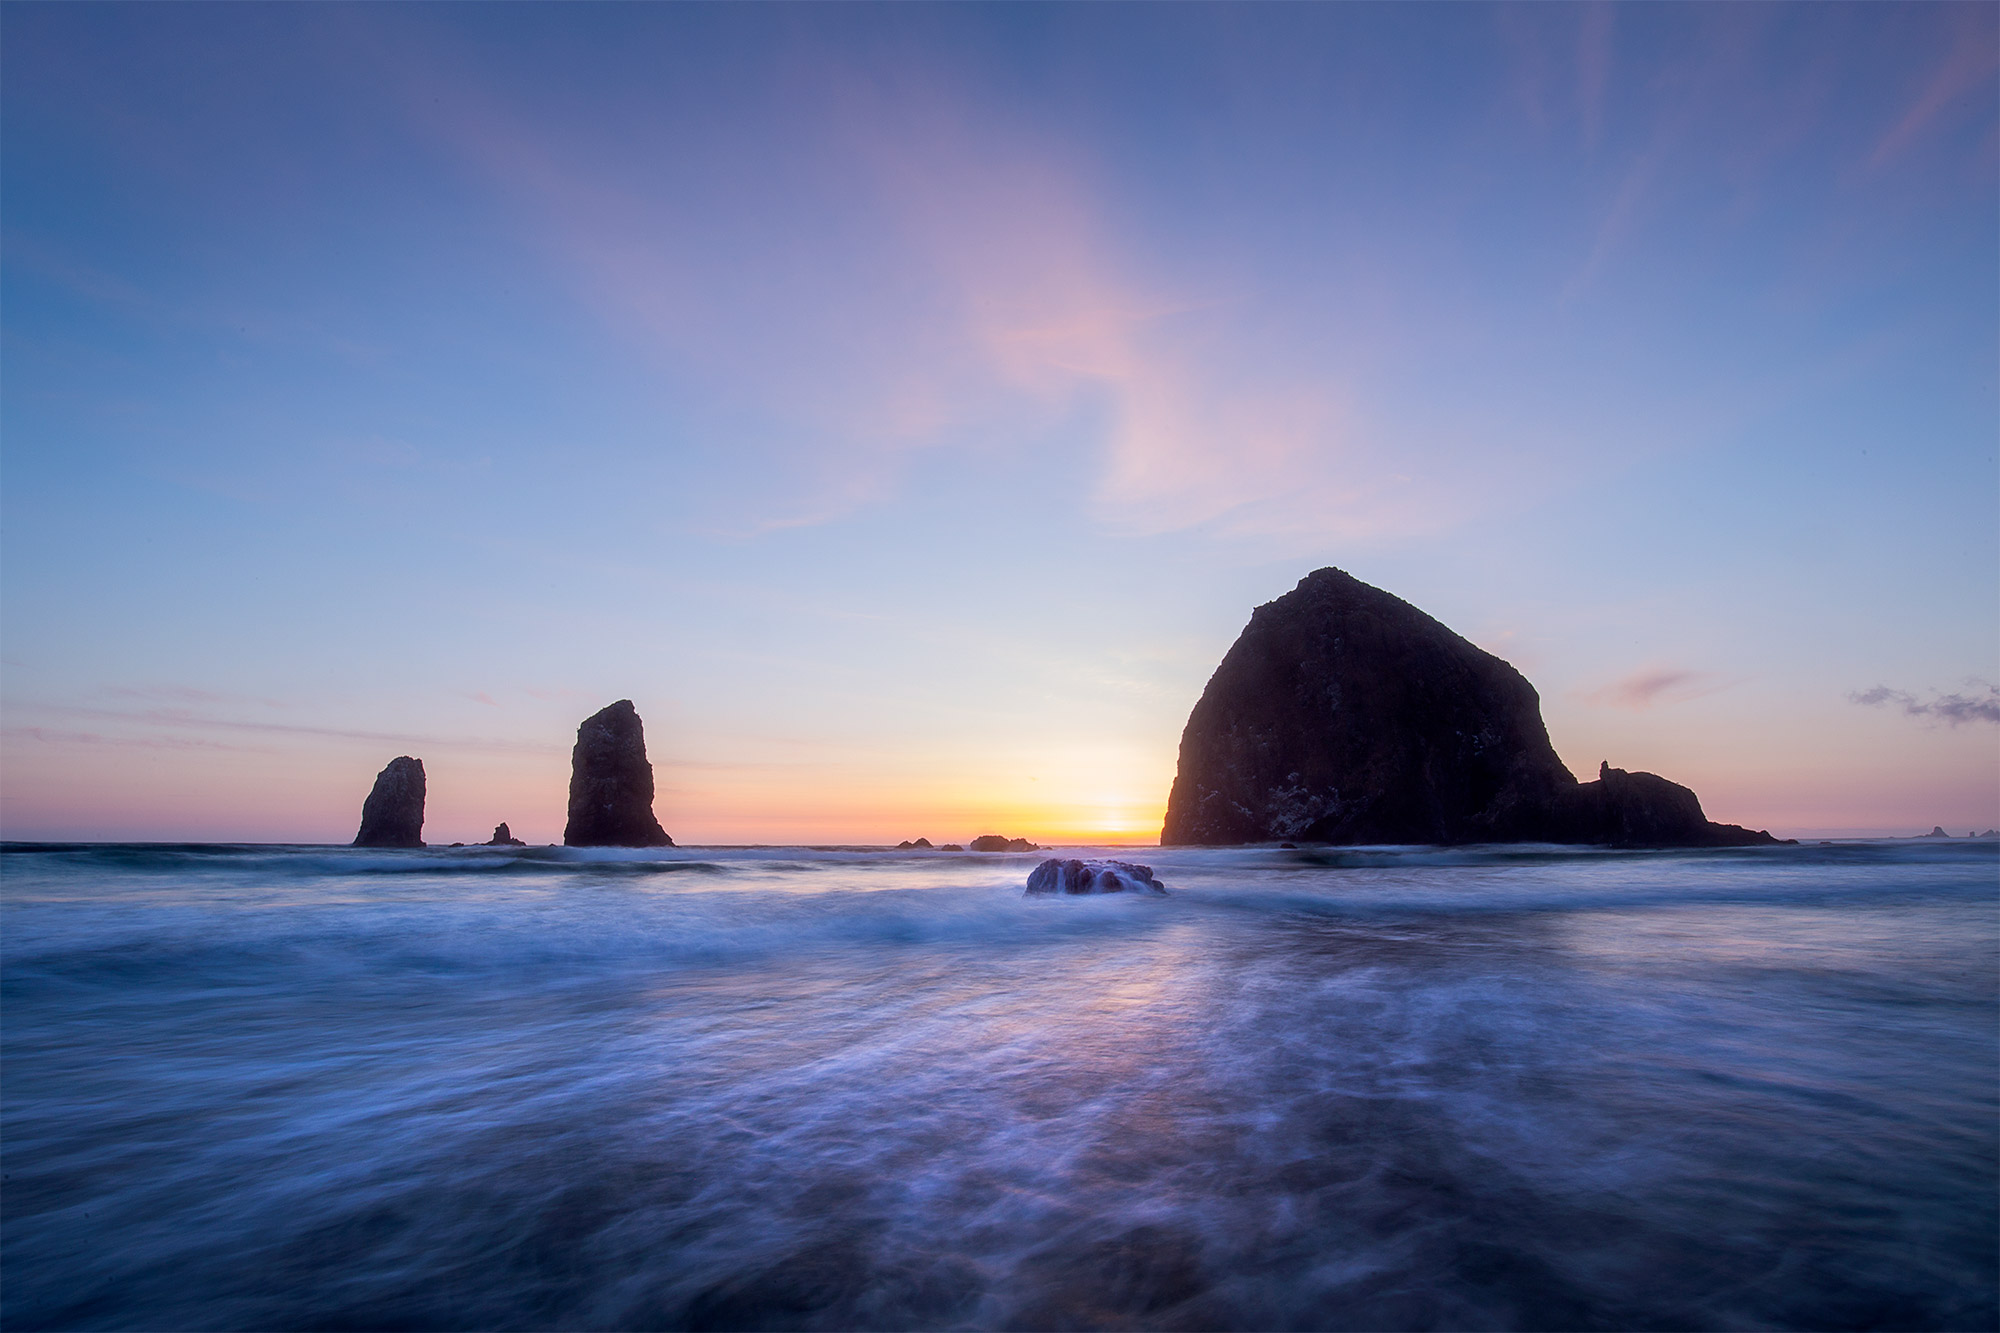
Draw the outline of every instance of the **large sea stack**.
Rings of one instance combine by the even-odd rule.
[[[620,700],[582,722],[573,755],[564,845],[573,846],[672,847],[674,843],[653,814],[654,784],[652,767],[647,758],[641,721],[630,700]]]
[[[1402,600],[1329,567],[1310,574],[1290,593],[1257,609],[1213,676],[1185,727],[1162,837],[1163,845],[1226,845],[1281,840],[1343,844],[1549,841],[1637,846],[1735,845],[1776,842],[1770,835],[1707,821],[1693,792],[1651,774],[1601,768],[1598,782],[1580,784],[1556,756],[1540,714],[1537,691],[1510,664],[1485,652]]]
[[[362,847],[401,848],[420,848],[426,845],[421,838],[426,791],[425,774],[421,760],[407,756],[394,758],[379,774],[363,807],[359,831],[352,845]]]

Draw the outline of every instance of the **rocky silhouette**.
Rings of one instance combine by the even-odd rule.
[[[394,758],[379,774],[363,806],[359,830],[352,845],[362,847],[399,848],[421,848],[426,786],[424,769],[421,760],[408,756]]]
[[[1040,850],[1040,846],[1022,838],[1009,839],[1002,835],[988,834],[974,838],[969,845],[970,850],[981,852],[1027,852]]]
[[[912,849],[933,849],[933,844],[926,838],[920,837],[913,841],[907,840],[897,843],[897,849],[901,850]]]
[[[1290,593],[1257,609],[1207,685],[1185,728],[1161,843],[1224,845],[1281,840],[1340,844],[1544,841],[1632,846],[1736,845],[1777,842],[1770,835],[1707,821],[1693,792],[1655,775],[1601,767],[1597,782],[1579,783],[1554,753],[1533,686],[1510,664],[1476,647],[1409,603],[1329,567],[1310,574]]]
[[[582,722],[572,756],[572,772],[564,846],[669,847],[675,845],[653,814],[654,783],[652,766],[647,759],[641,720],[630,700],[619,700]]]
[[[1024,896],[1103,894],[1125,892],[1139,892],[1166,895],[1167,891],[1154,876],[1149,866],[1117,860],[1088,860],[1053,858],[1041,862],[1028,878]]]
[[[503,822],[496,826],[492,838],[484,845],[493,846],[526,846],[524,841],[513,837],[507,823]]]

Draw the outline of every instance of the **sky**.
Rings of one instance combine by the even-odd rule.
[[[680,843],[961,841],[988,831],[1052,842],[1156,840],[1186,715],[1252,610],[1327,564],[1395,593],[1519,668],[1537,686],[1556,751],[1585,778],[1604,760],[1691,785],[1710,817],[1800,837],[2000,826],[2000,10],[1990,5],[5,5],[0,31],[0,835],[13,838],[346,842],[376,771],[399,753],[425,760],[429,840],[560,839],[576,724],[621,697],[644,717],[661,821]]]

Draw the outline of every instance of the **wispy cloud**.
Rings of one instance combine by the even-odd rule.
[[[1896,159],[1913,146],[1947,108],[1981,90],[2000,69],[2000,55],[1993,48],[1989,11],[1980,6],[1965,6],[1949,51],[1927,77],[1895,124],[1882,136],[1869,160],[1869,167],[1879,168]],[[1984,100],[1990,108],[1991,94]]]
[[[28,741],[52,745],[108,746],[170,750],[211,750],[236,751],[248,748],[196,737],[172,736],[118,736],[84,731],[26,726],[0,728],[0,736],[11,742]]]
[[[1300,357],[1249,282],[1165,260],[1146,247],[1104,193],[1105,165],[1029,118],[995,109],[955,77],[905,67],[893,78],[829,58],[786,73],[786,148],[760,151],[755,174],[727,134],[695,148],[673,145],[674,174],[663,177],[644,141],[622,163],[579,148],[563,125],[529,116],[471,71],[425,69],[412,105],[428,129],[482,173],[592,311],[671,377],[686,376],[752,425],[733,429],[732,450],[771,457],[751,515],[707,513],[713,528],[738,537],[827,522],[889,497],[918,453],[938,449],[1020,448],[1020,441],[1084,437],[1080,500],[1111,529],[1154,534],[1206,526],[1224,534],[1309,541],[1432,532],[1492,499],[1492,488],[1428,461],[1448,443],[1375,429],[1357,399],[1360,369]]]
[[[1881,686],[1849,694],[1850,701],[1863,706],[1895,706],[1908,716],[1941,720],[1952,726],[1982,722],[2000,724],[2000,688],[1983,681],[1969,680],[1966,693],[1934,693],[1930,699],[1923,700],[1908,692]]]
[[[215,715],[186,708],[158,708],[132,711],[61,705],[39,705],[37,712],[99,723],[115,723],[139,730],[138,735],[121,738],[98,732],[46,732],[37,739],[74,741],[78,743],[141,743],[146,734],[219,732],[226,735],[245,733],[285,736],[305,736],[376,742],[403,747],[433,747],[501,752],[546,753],[563,750],[560,744],[374,730],[250,720]],[[35,728],[15,728],[25,733]]]
[[[1736,682],[1712,673],[1685,668],[1659,667],[1634,672],[1604,687],[1584,693],[1581,697],[1593,705],[1639,711],[1684,702],[1723,690]]]

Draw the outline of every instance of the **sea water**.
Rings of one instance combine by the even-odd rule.
[[[1557,849],[1161,850],[1111,852],[1152,865],[1171,897],[1023,898],[1034,856],[791,848],[615,851],[198,846],[12,846],[1,855],[0,1316],[7,1328],[630,1328],[1994,1328],[2000,1048],[2000,854],[1993,843],[1936,841],[1636,854]]]

